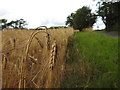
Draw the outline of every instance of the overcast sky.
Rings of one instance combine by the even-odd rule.
[[[2,18],[8,19],[8,21],[14,20],[22,18],[27,21],[28,25],[27,27],[31,28],[35,28],[42,25],[45,25],[49,27],[52,26],[63,26],[65,25],[66,17],[71,14],[71,13],[76,11],[78,9],[84,6],[91,6],[89,7],[93,9],[93,13],[96,9],[96,2],[95,2],[92,0],[0,0],[0,19],[4,19]],[[95,27],[100,24],[102,28],[103,27],[104,27],[101,20],[97,20],[99,21],[97,25],[95,23]]]

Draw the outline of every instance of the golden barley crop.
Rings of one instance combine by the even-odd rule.
[[[5,88],[56,88],[60,87],[60,81],[61,81],[64,70],[65,57],[68,38],[74,33],[72,28],[61,28],[59,29],[37,30],[26,30],[16,29],[10,30],[0,31],[1,34],[2,32],[2,40],[0,44],[0,56],[2,60],[0,60],[2,64],[0,67],[2,67],[2,87]]]

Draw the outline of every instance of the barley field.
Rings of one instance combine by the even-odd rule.
[[[58,29],[38,30],[24,30],[16,29],[10,30],[0,31],[0,34],[2,34],[2,40],[0,44],[0,52],[2,64],[1,68],[2,67],[2,88],[58,88],[60,87],[61,79],[62,81],[65,65],[64,67],[65,61],[65,57],[66,49],[68,41],[68,38],[74,33],[72,28],[66,28],[68,29],[62,28]]]

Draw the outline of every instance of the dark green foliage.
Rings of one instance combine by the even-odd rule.
[[[93,25],[96,21],[96,15],[92,13],[91,14],[91,9],[88,7],[85,6],[79,9],[74,13],[70,13],[72,14],[67,17],[66,25],[68,25],[74,28],[75,29],[79,29],[81,31],[83,28],[92,27]]]
[[[12,28],[19,29],[17,28],[22,29],[23,29],[25,25],[26,26],[27,25],[26,21],[23,20],[25,19],[19,19],[21,20],[12,21],[9,23],[8,23]]]
[[[2,29],[7,28],[7,19],[0,19],[0,29]]]
[[[7,22],[7,19],[2,19],[0,20],[1,28],[2,29],[6,29],[10,28],[19,29],[24,29],[27,24],[25,20],[24,19],[14,20],[16,21]]]
[[[53,26],[48,29],[55,29],[64,28],[68,28],[64,26]]]
[[[71,26],[72,28],[73,24],[74,13],[70,13],[72,14],[67,17],[66,25]]]
[[[98,16],[101,16],[103,21],[106,26],[106,29],[109,30],[118,30],[118,29],[120,26],[119,27],[120,23],[120,1],[118,2],[114,2],[110,1],[112,2],[102,2],[102,4],[101,4],[97,13],[98,13]]]

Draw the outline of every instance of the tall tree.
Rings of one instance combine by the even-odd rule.
[[[73,21],[74,13],[70,13],[72,14],[67,17],[66,25],[71,26],[72,28],[73,24]]]
[[[106,26],[106,29],[109,30],[112,28],[112,30],[114,26],[114,28],[119,26],[120,22],[120,17],[119,19],[120,13],[120,1],[118,2],[114,2],[110,1],[112,2],[102,2],[102,4],[101,4],[99,9],[97,13],[98,13],[98,16],[101,16],[103,21]]]
[[[79,29],[81,31],[83,28],[92,27],[96,20],[96,15],[92,13],[91,14],[91,9],[88,7],[85,6],[79,9],[74,13],[73,13],[67,17],[66,25],[72,26],[74,29]]]
[[[7,27],[7,19],[0,19],[0,29],[6,29]]]

